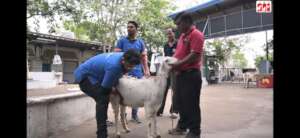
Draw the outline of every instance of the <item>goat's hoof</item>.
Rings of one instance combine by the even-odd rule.
[[[159,135],[157,135],[156,138],[161,138],[161,136]]]
[[[121,138],[121,136],[119,134],[114,137],[116,138]]]
[[[124,133],[129,133],[130,131],[130,129],[128,129],[124,131],[126,132]]]

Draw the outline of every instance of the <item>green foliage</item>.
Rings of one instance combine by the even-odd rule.
[[[233,51],[239,51],[243,45],[249,41],[250,39],[250,37],[246,36],[242,37],[230,38],[219,39],[221,38],[214,39],[213,41],[207,41],[205,44],[205,48],[208,55],[215,55],[217,59],[217,62],[224,67],[226,62],[229,60],[231,55],[232,55]],[[237,55],[233,56],[238,59],[234,59],[236,60],[240,60],[241,64],[237,66],[244,66],[245,63],[246,65],[246,62],[242,60],[243,55],[240,55],[242,54],[238,52]],[[239,59],[240,58],[242,59]]]
[[[87,11],[82,18],[83,22],[77,22],[74,26],[73,30],[78,38],[81,37],[77,35],[85,35],[89,36],[89,39],[92,40],[103,41],[113,46],[117,40],[119,35],[127,35],[126,27],[128,20],[136,20],[139,24],[140,28],[139,29],[140,38],[141,36],[145,41],[148,46],[153,46],[155,47],[162,46],[166,39],[164,31],[167,27],[174,27],[173,23],[171,19],[167,18],[166,10],[169,6],[168,5],[169,3],[163,0],[152,0],[144,1],[140,0],[122,1],[104,1],[90,0],[90,3],[85,6],[88,9],[90,9],[88,13]],[[75,28],[83,28],[87,31],[83,32]]]
[[[31,18],[38,15],[47,16],[51,16],[53,13],[50,8],[49,4],[47,0],[27,0],[27,18]]]
[[[69,30],[73,32],[74,32],[75,35],[77,39],[90,41],[90,39],[86,34],[88,33],[86,28],[89,28],[92,24],[89,23],[91,22],[84,22],[78,25],[77,25],[73,22],[69,21],[65,21],[64,24],[65,29]]]
[[[209,55],[215,55],[217,59],[217,62],[223,66],[229,57],[233,49],[237,49],[240,48],[236,45],[234,43],[232,40],[227,40],[215,39],[214,41],[206,43],[207,49],[210,49]]]
[[[54,32],[58,27],[54,18],[56,15],[63,23],[63,27],[67,30],[74,32],[76,37],[80,39],[95,41],[100,41],[113,46],[120,35],[127,35],[126,27],[128,20],[134,20],[138,21],[141,27],[140,30],[140,34],[148,45],[157,47],[162,45],[166,38],[164,31],[167,27],[174,27],[172,20],[167,18],[167,13],[175,9],[165,0],[90,0],[51,0],[51,4],[48,0],[28,0],[27,11],[27,19],[38,16],[48,19],[49,27],[49,32]],[[36,24],[38,31],[38,21],[37,19]]]
[[[268,52],[268,59],[269,61],[273,61],[273,40],[270,40],[268,43],[268,50],[265,44],[264,46],[264,50],[266,51],[267,54]]]
[[[39,19],[41,18],[46,19],[48,26],[48,32],[51,33],[55,32],[58,27],[58,24],[55,18],[56,17],[60,17],[61,19],[68,16],[72,15],[76,15],[79,14],[75,12],[74,0],[27,0],[27,21],[33,21],[35,31],[38,32],[39,28]],[[29,26],[31,26],[27,24],[27,28]]]
[[[260,63],[262,62],[260,61],[267,60],[266,56],[259,55],[261,56],[256,56],[255,61],[255,65],[258,69]],[[273,56],[269,56],[269,61],[273,62],[271,61],[273,61]]]
[[[273,40],[270,40],[268,43],[269,48],[268,49],[268,61],[273,62],[273,49],[274,45],[273,44]],[[258,68],[261,61],[263,60],[267,60],[267,56],[266,58],[267,55],[258,55],[260,56],[256,56],[255,61],[255,66]],[[266,50],[266,45],[264,45],[264,49],[266,52],[267,48]]]
[[[137,21],[139,22],[141,27],[139,29],[141,37],[143,38],[150,48],[150,49],[155,48],[162,47],[163,45],[167,40],[167,39],[165,31],[168,27],[175,27],[175,25],[171,19],[167,17],[167,9],[175,9],[167,1],[161,0],[148,0],[146,1],[141,1],[142,8],[138,10],[139,15],[138,13],[136,16]]]
[[[235,68],[246,68],[248,63],[247,64],[247,59],[246,59],[244,54],[239,51],[241,50],[237,50],[232,56],[233,63]]]
[[[257,56],[255,59],[255,66],[258,68],[261,61],[266,60],[266,57],[264,56]]]

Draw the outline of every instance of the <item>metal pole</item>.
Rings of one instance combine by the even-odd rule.
[[[267,32],[266,30],[266,59],[269,60],[268,55],[268,42],[267,37],[268,39]]]
[[[225,36],[227,36],[227,32],[226,27],[227,23],[226,25],[226,15],[224,15],[224,24]]]
[[[241,7],[241,18],[242,24],[242,28],[241,32],[243,32],[244,28],[243,21],[243,4]]]
[[[209,30],[209,37],[211,37],[211,24],[208,24]],[[208,17],[209,19],[209,16]]]
[[[207,20],[204,27],[203,32],[203,34],[205,34],[206,28],[209,20],[209,16],[208,15]]]
[[[268,39],[267,34],[267,30],[266,33],[266,60],[267,58],[266,65],[266,72],[269,73],[269,69],[268,60],[269,62],[268,53],[268,42],[267,37]]]
[[[262,21],[263,19],[262,13],[260,14],[261,16],[260,15],[261,19],[260,22],[261,24],[261,29],[263,29],[263,25]]]

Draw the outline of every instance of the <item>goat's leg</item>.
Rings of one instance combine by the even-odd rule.
[[[148,129],[147,136],[149,138],[153,138],[152,134],[151,136],[152,132],[151,134],[151,126],[152,128],[151,124],[152,126],[151,121],[152,123],[151,118],[151,107],[146,105],[145,106],[145,112],[146,114],[145,115]]]
[[[246,88],[249,88],[250,82],[252,80],[248,79],[247,78],[247,83]]]
[[[246,88],[246,76],[247,75],[243,74],[243,87]]]
[[[156,109],[151,106],[145,106],[146,116],[146,117],[148,124],[148,138],[159,138],[161,137],[158,132],[157,130],[156,117],[156,110],[153,109]]]
[[[111,104],[113,109],[115,120],[115,136],[116,138],[120,138],[120,133],[118,127],[119,129],[118,121],[119,123],[118,115],[119,117],[119,109],[120,103],[119,105],[120,97],[116,95],[113,96],[111,96]]]
[[[121,115],[120,113],[121,117],[121,123],[125,132],[128,133],[130,132],[130,129],[128,129],[127,124],[128,124],[127,120],[125,116],[126,106],[122,105],[120,105],[121,111]]]
[[[158,132],[157,129],[156,115],[156,111],[158,110],[154,110],[159,108],[160,107],[154,108],[152,105],[150,112],[149,110],[151,117],[150,115],[151,125],[152,136],[155,138],[160,138],[161,137]]]
[[[152,118],[153,122],[152,120],[153,124],[153,130],[152,128],[153,132],[153,136],[156,138],[161,138],[161,137],[157,129],[157,124],[156,117],[156,113],[154,112],[153,111],[154,115],[153,113]]]

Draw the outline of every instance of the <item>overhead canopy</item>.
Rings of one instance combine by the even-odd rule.
[[[105,45],[99,42],[94,42],[81,40],[68,38],[64,37],[51,35],[38,33],[34,32],[27,32],[27,39],[28,39],[30,43],[34,43],[47,45],[52,46],[59,46],[75,48],[90,49],[103,49],[103,47],[107,47],[109,45]]]
[[[228,36],[261,31],[273,29],[273,13],[256,13],[256,0],[212,0],[208,2],[182,11],[171,14],[169,17],[173,19],[180,13],[185,11],[192,14],[195,24],[199,30],[203,31],[206,38],[211,38]]]

